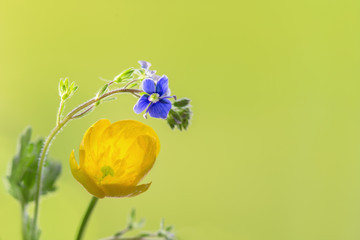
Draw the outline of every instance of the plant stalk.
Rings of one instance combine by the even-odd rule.
[[[76,240],[81,240],[83,238],[83,234],[89,219],[91,215],[93,210],[95,207],[98,200],[98,198],[94,197],[92,197],[92,198],[87,209],[82,221],[77,235]]]

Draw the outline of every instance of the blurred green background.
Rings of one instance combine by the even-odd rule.
[[[127,95],[119,96],[117,101],[104,104],[88,117],[72,122],[57,137],[49,153],[63,162],[63,172],[59,184],[59,191],[43,199],[40,220],[43,231],[42,239],[61,240],[73,238],[90,196],[72,177],[68,165],[68,159],[72,149],[78,149],[83,134],[90,125],[102,117],[112,120],[135,119],[146,123],[156,130],[163,146],[154,168],[146,180],[154,182],[148,192],[133,199],[101,199],[90,223],[85,239],[94,240],[110,235],[124,226],[126,217],[132,207],[137,207],[139,216],[147,217],[147,229],[157,229],[160,217],[165,217],[167,223],[175,225],[178,236],[183,240],[209,240],[228,239],[251,240],[360,240],[360,82],[360,2],[355,0],[309,0],[297,1],[275,0],[238,1],[234,0],[213,1],[125,0],[88,1],[78,0],[50,1],[0,0],[0,147],[0,171],[4,183],[9,161],[15,153],[18,136],[27,125],[33,125],[35,136],[46,136],[54,126],[58,103],[57,86],[60,77],[68,77],[80,86],[77,95],[72,98],[66,111],[92,97],[103,84],[99,77],[111,79],[126,67],[137,66],[137,60],[149,60],[156,70],[169,76],[172,92],[178,96],[191,98],[195,114],[188,132],[172,131],[164,121],[153,119],[145,120],[131,111],[136,99]],[[20,213],[18,204],[8,195],[2,183],[0,189],[0,240],[20,240]]]

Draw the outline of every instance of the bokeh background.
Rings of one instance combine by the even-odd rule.
[[[60,77],[68,77],[80,86],[77,95],[72,98],[66,111],[92,97],[103,84],[99,77],[111,79],[125,68],[136,66],[138,60],[149,60],[157,71],[169,75],[171,91],[178,96],[191,98],[195,115],[187,132],[172,131],[164,121],[153,119],[145,120],[131,111],[136,99],[127,95],[119,96],[117,101],[104,104],[88,117],[72,122],[57,137],[49,153],[63,163],[63,171],[59,184],[59,191],[43,199],[41,209],[42,239],[61,240],[73,238],[90,196],[72,177],[67,163],[71,149],[77,149],[85,130],[98,119],[105,118],[115,121],[122,119],[136,119],[153,127],[160,137],[162,148],[155,166],[146,180],[154,182],[149,191],[138,197],[130,199],[109,199],[101,200],[90,222],[86,239],[95,240],[112,234],[123,227],[130,209],[136,207],[139,215],[147,218],[147,229],[157,229],[160,218],[164,217],[169,224],[173,224],[181,240],[209,240],[228,239],[251,240],[352,240],[360,239],[360,67],[360,2],[356,0],[313,0],[291,1],[284,0],[224,1],[118,0],[91,1],[77,0],[50,1],[40,0],[0,0],[0,174],[4,183],[9,161],[15,153],[18,136],[28,124],[33,126],[35,136],[46,136],[54,125],[58,104],[57,85]],[[0,240],[20,240],[20,213],[18,204],[9,196],[1,182],[0,191]]]

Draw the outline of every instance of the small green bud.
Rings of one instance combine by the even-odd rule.
[[[114,78],[114,82],[116,83],[120,83],[125,81],[130,80],[133,78],[133,73],[134,75],[135,70],[134,68],[130,68],[126,70],[125,70],[117,76]]]
[[[65,78],[65,80],[64,84],[66,89],[68,89],[69,83],[69,82],[68,78]]]
[[[63,101],[67,99],[69,97],[69,93],[66,93],[61,96],[61,97]]]
[[[101,96],[108,90],[109,86],[108,84],[107,84],[103,86],[99,91],[96,96],[96,98],[100,97]]]
[[[60,79],[59,86],[59,94],[62,100],[64,101],[68,98],[72,96],[78,88],[79,87],[75,85],[75,82],[72,82],[69,87],[69,81],[66,77],[65,79]]]

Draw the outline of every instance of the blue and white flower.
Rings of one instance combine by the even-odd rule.
[[[146,94],[142,95],[134,107],[134,112],[138,114],[146,110],[144,117],[147,118],[147,113],[154,118],[159,118],[166,119],[172,106],[172,102],[167,99],[171,98],[175,98],[175,96],[169,96],[168,77],[164,74],[157,82],[149,78],[145,79],[142,83],[142,88],[145,93]]]
[[[148,78],[152,79],[156,82],[162,78],[158,75],[156,75],[157,70],[150,70],[151,65],[152,64],[146,61],[138,61],[138,62],[143,70],[144,70],[145,74],[144,72],[144,78]]]

